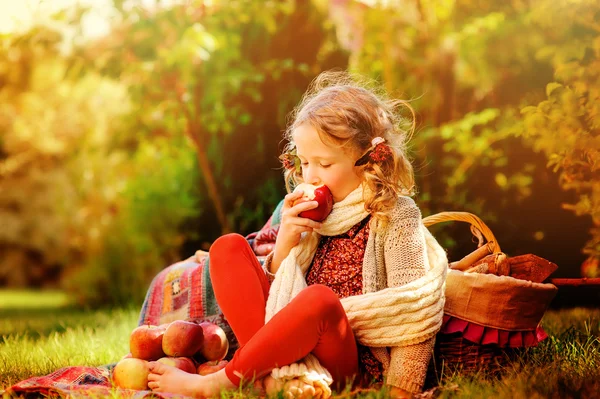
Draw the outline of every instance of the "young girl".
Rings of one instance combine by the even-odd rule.
[[[422,224],[420,211],[410,196],[414,188],[413,169],[405,154],[408,135],[401,127],[401,119],[395,112],[401,101],[388,101],[355,82],[345,73],[325,72],[316,79],[295,111],[293,121],[285,133],[288,143],[283,155],[287,193],[284,199],[274,250],[268,255],[262,268],[248,242],[239,234],[229,234],[217,239],[210,249],[210,272],[216,298],[240,345],[232,360],[222,371],[206,376],[186,374],[160,363],[150,363],[149,387],[156,391],[206,397],[216,394],[223,389],[235,389],[243,381],[263,378],[267,392],[282,389],[297,397],[327,397],[331,392],[329,385],[342,390],[348,383],[364,386],[373,383],[387,383],[393,397],[408,397],[422,389],[436,334],[441,325],[444,302],[443,290],[447,265],[446,254]],[[318,207],[316,201],[299,201],[303,192],[292,192],[292,187],[302,182],[328,186],[334,198],[333,212],[321,223],[298,216],[304,211]]]

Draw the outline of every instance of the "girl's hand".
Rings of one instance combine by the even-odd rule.
[[[271,272],[275,273],[281,262],[288,255],[292,248],[298,244],[301,238],[301,234],[305,232],[311,232],[315,229],[321,228],[322,223],[306,218],[300,217],[299,214],[304,211],[319,207],[317,201],[297,201],[302,198],[303,193],[300,189],[299,191],[287,194],[284,199],[284,203],[282,209],[282,215],[279,229],[276,240],[274,251],[273,260],[271,264]]]

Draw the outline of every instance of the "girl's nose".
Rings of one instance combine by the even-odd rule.
[[[317,185],[321,182],[319,178],[315,172],[315,168],[310,168],[306,170],[305,177],[305,182],[310,184]]]

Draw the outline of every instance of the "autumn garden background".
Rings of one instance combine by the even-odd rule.
[[[152,278],[167,266],[208,248],[224,232],[253,233],[262,227],[286,192],[279,157],[287,117],[313,78],[326,69],[348,70],[383,87],[391,97],[407,100],[416,111],[417,125],[410,146],[418,188],[415,198],[424,216],[450,210],[473,212],[489,226],[507,256],[533,253],[559,265],[552,278],[600,278],[600,2],[593,0],[0,0],[0,397],[12,397],[6,390],[20,381],[68,367],[109,367],[129,351],[129,335],[138,323],[140,307]],[[457,373],[434,361],[437,379],[429,381],[421,398],[593,398],[600,392],[600,291],[597,285],[561,288],[540,323],[549,337],[534,347],[525,348],[498,373]],[[466,223],[453,222],[430,228],[454,262],[477,247]],[[376,391],[334,398],[386,398],[385,392]]]
[[[379,82],[392,97],[409,100],[417,112],[417,128],[411,144],[419,192],[415,198],[425,216],[447,210],[469,211],[481,217],[491,228],[507,255],[533,253],[559,264],[555,277],[598,277],[600,250],[600,3],[592,0],[407,0],[183,1],[111,0],[101,7],[107,31],[94,37],[84,33],[99,9],[90,2],[73,3],[63,9],[35,13],[30,24],[16,24],[0,37],[0,288],[63,288],[79,306],[97,307],[140,303],[151,278],[164,267],[207,247],[221,234],[234,231],[245,235],[261,228],[285,192],[279,160],[286,118],[312,79],[325,69],[346,69]],[[475,249],[467,225],[449,224],[432,229],[454,260]]]

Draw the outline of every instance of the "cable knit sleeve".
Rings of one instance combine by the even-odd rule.
[[[275,278],[275,274],[270,272],[270,266],[272,262],[274,254],[274,251],[271,251],[266,257],[264,261],[261,266],[267,277],[269,282],[272,282]]]
[[[388,287],[401,286],[425,275],[425,265],[427,254],[424,234],[422,228],[422,219],[420,210],[411,197],[400,197],[398,211],[392,215],[385,241],[384,252]],[[419,344],[401,347],[395,347],[391,349],[391,357],[386,379],[387,384],[401,388],[411,392],[420,392],[424,382],[428,365],[432,355],[435,338],[432,338]]]

